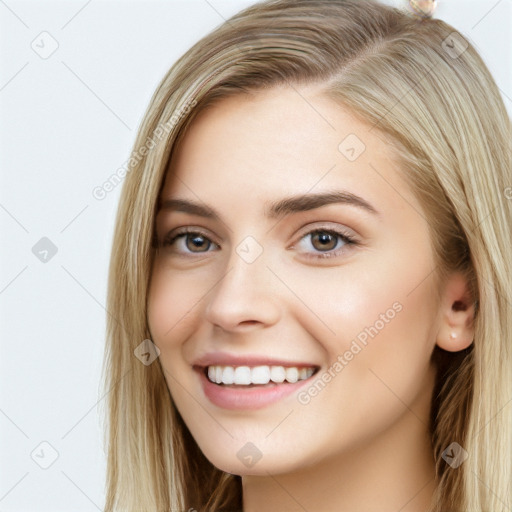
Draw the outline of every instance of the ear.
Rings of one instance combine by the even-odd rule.
[[[447,351],[454,352],[462,350],[470,346],[474,338],[474,324],[475,306],[473,298],[471,297],[467,279],[461,273],[454,273],[448,279],[445,285],[441,300],[440,321],[436,342],[439,347]]]

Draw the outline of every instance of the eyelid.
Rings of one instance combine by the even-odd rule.
[[[216,242],[216,238],[202,228],[197,227],[193,226],[184,226],[175,228],[167,232],[157,245],[163,247],[169,245],[172,240],[176,241],[175,240],[179,237],[184,235],[191,234],[199,235],[211,242],[213,244],[219,246],[220,244]],[[201,254],[200,252],[195,254]]]
[[[356,238],[356,234],[355,231],[349,228],[344,225],[338,223],[326,221],[325,222],[320,221],[316,222],[310,223],[299,231],[298,239],[300,240],[306,235],[312,232],[319,231],[336,232],[342,234],[347,237]]]

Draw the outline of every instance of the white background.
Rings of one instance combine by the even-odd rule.
[[[100,202],[91,193],[127,160],[139,124],[155,87],[173,62],[200,37],[250,2],[210,0],[179,1],[90,1],[28,2],[0,0],[0,224],[1,228],[0,303],[1,310],[0,411],[0,512],[41,511],[88,511],[103,510],[105,460],[100,419],[103,410],[100,377],[104,343],[106,283],[114,216],[121,189],[120,185]],[[435,15],[453,25],[474,43],[487,63],[500,89],[508,109],[512,113],[512,0],[487,1],[441,0]],[[44,264],[31,250],[42,237],[50,238],[58,252]],[[47,50],[54,39],[59,48],[44,60],[30,46],[42,44],[38,38],[44,37]],[[54,452],[59,456],[46,470],[39,466],[51,463]],[[404,7],[406,0],[385,2]],[[46,30],[52,39],[39,35]]]

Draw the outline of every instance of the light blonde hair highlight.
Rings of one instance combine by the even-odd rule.
[[[446,39],[460,32],[438,19],[419,20],[411,14],[368,0],[274,0],[250,6],[201,40],[176,62],[154,93],[133,147],[138,160],[126,177],[118,210],[109,272],[107,334],[103,372],[107,406],[105,440],[108,449],[105,511],[165,512],[241,510],[241,479],[214,468],[199,450],[173,404],[159,360],[147,366],[134,357],[134,349],[151,335],[147,321],[147,296],[153,258],[154,224],[158,198],[173,150],[196,115],[207,106],[227,96],[280,85],[323,84],[326,93],[384,136],[392,147],[397,164],[424,207],[437,260],[435,272],[440,288],[450,272],[459,271],[467,275],[476,307],[474,345],[455,355],[436,348],[432,357],[439,370],[433,397],[431,429],[438,484],[430,512],[505,512],[511,510],[512,454],[512,282],[510,265],[512,202],[504,193],[512,184],[511,123],[498,89],[485,64],[471,44],[455,59],[446,50]],[[470,454],[457,470],[449,466],[440,455],[454,441]],[[143,157],[139,151],[164,126],[171,127]]]

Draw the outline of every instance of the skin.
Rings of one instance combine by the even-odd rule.
[[[161,198],[182,198],[205,203],[220,213],[221,222],[182,212],[162,210],[157,214],[156,229],[161,242],[169,232],[184,226],[201,229],[208,237],[198,249],[184,237],[156,251],[148,300],[148,319],[153,340],[160,350],[160,360],[174,403],[205,456],[219,469],[242,476],[245,512],[312,510],[351,512],[425,511],[435,487],[433,458],[428,431],[430,403],[436,373],[429,360],[436,343],[448,350],[460,350],[472,341],[468,321],[471,309],[452,311],[454,300],[464,300],[466,282],[457,275],[446,282],[441,303],[436,296],[432,247],[422,208],[399,172],[384,138],[323,94],[320,86],[283,87],[225,99],[199,114],[172,160]],[[297,392],[259,410],[228,410],[215,406],[205,396],[191,363],[207,352],[220,350],[232,354],[256,354],[317,364],[322,375],[349,350],[354,339],[384,316],[388,320],[321,390],[306,403],[299,402]],[[377,215],[351,204],[332,204],[308,211],[289,214],[278,220],[265,217],[265,203],[293,195],[341,190],[356,194],[372,205]],[[326,251],[310,232],[319,228],[341,231],[353,237],[358,244],[345,244],[336,235]],[[235,250],[248,235],[255,238],[264,252],[253,262],[248,264]],[[348,134],[355,134],[367,148],[352,162],[337,148]],[[236,455],[248,441],[261,453],[260,461],[248,468]],[[313,258],[317,254],[340,251],[329,259]],[[456,331],[456,341],[448,336]]]

